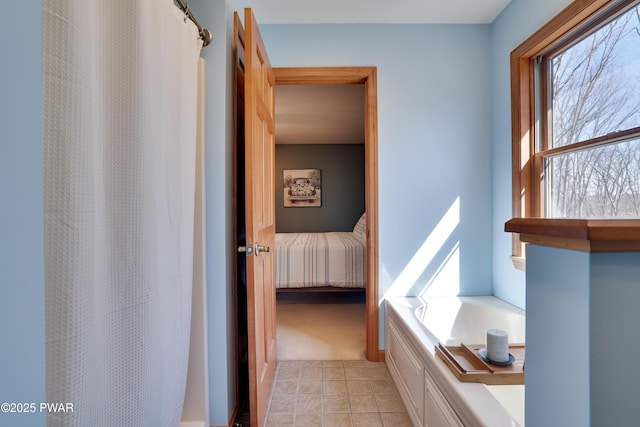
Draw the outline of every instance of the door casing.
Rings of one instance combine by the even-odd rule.
[[[366,258],[367,274],[366,295],[366,356],[369,361],[384,361],[384,351],[379,349],[378,263],[378,197],[377,116],[377,67],[304,67],[282,68],[273,67],[275,85],[303,85],[334,84],[364,84],[365,90],[365,143],[365,210],[367,214],[367,243]]]

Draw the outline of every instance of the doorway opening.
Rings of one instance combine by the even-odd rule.
[[[378,167],[377,152],[377,72],[375,67],[304,67],[302,68],[273,68],[276,87],[283,85],[363,85],[364,89],[364,192],[364,207],[367,214],[366,239],[366,285],[365,289],[366,343],[366,359],[373,361],[384,361],[384,352],[378,349],[378,238],[377,234],[378,224],[378,186],[377,171]]]
[[[276,318],[278,345],[278,360],[366,360],[366,324],[365,305],[366,301],[365,246],[364,234],[352,232],[365,211],[365,177],[364,84],[315,84],[281,85],[275,84],[275,182],[276,242],[280,242],[276,270]],[[302,188],[297,181],[302,181],[309,194],[292,196],[292,191]],[[343,268],[348,259],[348,268]]]

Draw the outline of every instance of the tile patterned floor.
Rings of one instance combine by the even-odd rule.
[[[279,361],[267,416],[266,427],[291,427],[308,426],[331,427],[412,427],[411,422],[385,364],[366,361],[355,360],[351,361]]]

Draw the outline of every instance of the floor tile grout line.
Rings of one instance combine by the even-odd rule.
[[[296,378],[282,378],[281,381],[296,381],[296,393],[287,393],[294,395],[295,405],[293,413],[291,413],[292,427],[296,425],[300,416],[305,413],[299,411],[298,400],[301,390],[301,382],[305,380],[322,382],[321,394],[315,395],[320,398],[320,412],[313,413],[315,419],[320,420],[321,425],[326,425],[324,420],[338,414],[347,414],[352,426],[356,425],[356,419],[361,419],[366,414],[374,414],[380,426],[384,425],[386,417],[387,423],[391,416],[400,417],[403,425],[411,426],[406,410],[401,400],[402,411],[390,410],[381,411],[378,402],[381,396],[393,394],[395,399],[400,399],[399,393],[383,362],[351,361],[283,361],[287,363],[279,362],[276,372],[276,379],[270,396],[267,414],[267,424],[271,412],[273,399],[275,395],[275,388],[281,369],[294,369]],[[324,393],[324,381],[344,381],[347,388],[345,395],[349,404],[349,412],[341,412],[333,413],[325,412],[325,406],[324,397],[329,395]],[[355,382],[360,381],[367,383],[370,393],[364,394],[371,398],[376,411],[364,412],[354,412],[351,397],[358,395],[349,393],[348,386],[349,381]],[[324,378],[325,369],[321,369],[322,375],[318,378],[304,378],[302,372],[304,367],[336,367],[336,363],[343,366],[345,377],[339,380]],[[372,368],[360,370],[357,375],[350,371],[356,378],[347,379],[347,367]],[[374,390],[372,382],[386,380],[392,389],[387,389],[382,385],[378,384],[380,388],[378,394]],[[379,370],[384,366],[385,373],[381,374]],[[364,372],[370,375],[363,376]],[[389,394],[383,391],[389,390]]]

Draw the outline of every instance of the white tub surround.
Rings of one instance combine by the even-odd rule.
[[[524,425],[524,385],[490,386],[478,383],[460,382],[441,359],[434,353],[438,341],[445,345],[474,344],[485,343],[487,328],[497,328],[508,331],[510,343],[525,343],[525,317],[523,311],[494,297],[431,297],[423,299],[414,297],[387,297],[385,304],[385,353],[388,367],[415,426],[439,427],[444,426],[470,426],[511,427]]]
[[[522,241],[527,242],[526,295],[527,306],[526,421],[529,425],[638,425],[640,414],[637,389],[640,378],[637,360],[640,349],[638,326],[640,322],[640,220],[576,220],[519,218],[507,222],[505,231],[519,233]]]

